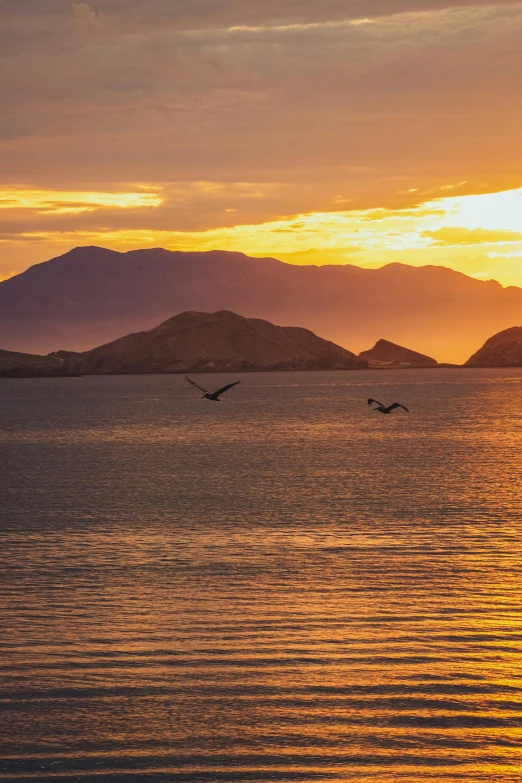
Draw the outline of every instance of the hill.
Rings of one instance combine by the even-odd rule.
[[[485,343],[482,348],[478,351],[467,361],[465,366],[486,367],[518,367],[522,366],[522,327],[512,327],[489,338]]]
[[[129,335],[81,354],[59,354],[67,358],[70,369],[83,374],[207,372],[285,370],[351,369],[367,367],[367,363],[359,359],[352,353],[328,341],[322,339],[306,329],[295,327],[280,327],[263,320],[245,318],[228,311],[213,313],[185,312],[169,319],[153,329]]]
[[[377,367],[423,367],[436,366],[437,363],[435,359],[383,339],[379,339],[372,349],[360,353],[359,358],[366,360],[370,366]]]
[[[33,355],[0,350],[0,377],[52,377],[69,375],[70,373],[63,360],[54,356],[47,356]]]
[[[463,361],[494,331],[503,329],[522,319],[522,288],[503,288],[494,281],[480,281],[442,267],[412,267],[394,263],[380,269],[364,269],[354,266],[296,266],[268,258],[260,259],[222,251],[190,253],[151,249],[120,253],[102,248],[84,247],[33,267],[23,273],[0,283],[0,345],[11,350],[46,353],[61,345],[64,349],[81,351],[132,332],[149,329],[177,313],[187,311],[215,312],[224,309],[277,323],[306,327],[326,338],[358,352],[385,333],[390,340],[445,361]]]

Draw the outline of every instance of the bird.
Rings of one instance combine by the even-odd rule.
[[[397,402],[395,402],[388,406],[385,406],[381,403],[369,397],[368,402],[369,405],[376,404],[377,407],[371,409],[374,411],[377,411],[386,414],[390,414],[393,409],[399,408],[403,409],[405,412],[409,413],[409,409],[405,406]]]
[[[234,386],[240,383],[240,381],[235,382],[227,385],[214,392],[209,392],[200,386],[187,376],[185,376],[188,383],[197,388],[204,393],[202,398],[205,398],[212,401],[221,401],[219,398],[221,394],[222,394]]]

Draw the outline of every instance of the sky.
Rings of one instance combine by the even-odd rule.
[[[301,264],[348,263],[371,267],[397,261],[415,265],[438,264],[505,285],[522,285],[522,2],[465,0],[90,0],[0,0],[0,279],[80,245],[99,245],[121,250],[158,246],[182,250],[231,249]]]

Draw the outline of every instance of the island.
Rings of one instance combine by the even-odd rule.
[[[372,349],[363,352],[359,354],[359,358],[368,362],[370,367],[375,368],[398,368],[421,367],[433,367],[437,366],[437,361],[432,358],[384,339],[379,339]]]
[[[490,337],[480,349],[474,354],[470,358],[464,366],[469,367],[522,367],[522,327],[516,326],[500,332]]]
[[[18,363],[11,362],[4,373],[0,366],[0,375],[12,377],[14,365],[23,376],[60,375],[226,372],[293,370],[351,370],[368,368],[368,362],[346,349],[320,337],[305,328],[277,326],[265,320],[245,317],[229,311],[224,310],[213,313],[190,311],[178,314],[149,330],[130,334],[85,352],[59,350],[44,357],[25,354],[9,354],[19,357]]]

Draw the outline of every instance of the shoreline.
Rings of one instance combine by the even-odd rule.
[[[89,377],[142,376],[148,375],[152,376],[167,375],[204,375],[264,373],[278,373],[285,372],[289,373],[306,372],[370,372],[434,370],[469,370],[492,369],[522,369],[521,365],[491,366],[469,365],[441,365],[436,366],[386,367],[346,368],[299,368],[291,369],[275,368],[265,369],[261,368],[247,369],[214,369],[167,371],[154,372],[144,371],[100,372],[57,375],[0,374],[0,380],[40,379],[44,380]]]

